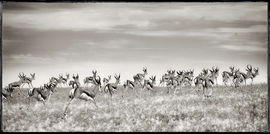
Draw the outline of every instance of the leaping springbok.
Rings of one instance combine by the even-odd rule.
[[[20,72],[18,76],[20,80],[18,81],[13,82],[8,84],[8,88],[7,89],[11,90],[11,88],[13,92],[13,89],[18,88],[23,95],[26,96],[22,91],[21,88],[22,85],[25,80],[23,79],[25,79],[25,75],[23,74],[22,76],[21,74]]]
[[[95,97],[98,91],[100,91],[101,85],[101,80],[99,76],[97,78],[99,79],[94,78],[94,87],[92,91],[91,88],[87,87],[83,88],[84,87],[80,87],[79,79],[79,75],[77,74],[75,77],[73,74],[73,79],[74,79],[72,83],[74,84],[74,88],[70,90],[69,95],[69,100],[65,108],[64,112],[64,116],[66,116],[66,114],[68,107],[74,99],[79,99],[81,100],[93,102],[97,109],[99,107],[96,104]]]
[[[30,102],[31,98],[33,98],[38,101],[42,101],[45,106],[45,102],[48,102],[50,98],[54,91],[54,89],[56,86],[56,84],[54,83],[47,83],[49,84],[44,84],[44,85],[38,88],[31,88],[28,92],[28,98],[29,104],[30,106]]]

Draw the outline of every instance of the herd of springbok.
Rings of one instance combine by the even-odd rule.
[[[99,93],[109,93],[111,97],[118,89],[120,82],[120,74],[114,76],[115,82],[111,84],[111,74],[106,78],[101,79],[96,70],[92,70],[92,76],[89,76],[83,79],[84,86],[81,85],[79,81],[79,75],[77,74],[72,76],[73,79],[68,82],[69,78],[69,73],[64,77],[62,74],[57,77],[51,77],[47,83],[42,86],[38,87],[33,87],[32,82],[35,78],[35,73],[31,74],[29,77],[22,73],[18,73],[19,80],[8,84],[2,91],[2,97],[5,99],[12,98],[12,94],[15,89],[19,89],[22,94],[21,87],[25,84],[29,85],[28,95],[24,94],[28,99],[35,98],[35,100],[42,101],[45,106],[45,101],[48,101],[51,95],[56,91],[56,87],[61,87],[65,85],[72,87],[68,95],[69,99],[70,99],[65,109],[65,113],[69,105],[75,98],[87,101],[93,102],[98,109],[95,100],[95,96]],[[159,87],[167,87],[167,93],[170,93],[170,90],[174,90],[174,94],[182,87],[187,86],[191,86],[194,82],[196,93],[202,88],[204,97],[211,97],[214,86],[218,86],[217,79],[219,75],[219,67],[213,67],[210,69],[206,69],[204,68],[200,74],[194,78],[194,70],[185,70],[179,71],[171,70],[167,70],[167,73],[163,74],[160,80]],[[250,65],[246,65],[246,73],[240,71],[240,70],[233,67],[229,67],[230,71],[222,71],[222,79],[225,86],[233,86],[236,88],[240,86],[243,82],[246,85],[247,78],[252,80],[251,85],[253,80],[258,74],[258,67],[254,68]],[[138,73],[133,76],[133,80],[126,80],[123,85],[124,89],[132,89],[139,88],[142,90],[154,91],[156,83],[156,76],[152,76],[147,79],[146,76],[148,75],[146,66],[143,69],[143,73]],[[89,83],[91,85],[89,88]]]

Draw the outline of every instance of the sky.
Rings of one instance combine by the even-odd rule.
[[[99,75],[103,78],[110,75],[121,73],[121,84],[128,79],[132,80],[133,74],[142,73],[143,66],[148,68],[148,76],[156,75],[158,81],[165,72],[169,69],[181,70],[194,69],[195,76],[200,73],[203,68],[210,68],[214,66],[220,67],[220,72],[229,70],[228,66],[234,66],[244,72],[247,64],[254,66],[259,68],[259,74],[254,80],[255,83],[267,82],[267,2],[199,3],[184,3],[180,2],[156,3],[25,3],[8,2],[3,5],[2,35],[3,37],[3,87],[9,83],[19,80],[18,75],[22,71],[28,76],[32,73],[36,73],[36,78],[33,82],[33,86],[39,86],[48,82],[50,77],[68,73],[71,74],[79,74],[81,83],[86,76],[90,76],[93,69],[97,70]],[[220,75],[217,82],[220,84],[222,79]],[[115,82],[114,78],[111,82]]]

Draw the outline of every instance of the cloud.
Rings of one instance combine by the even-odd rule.
[[[233,3],[190,3],[152,3],[148,4],[140,3],[99,3],[77,4],[73,3],[61,4],[52,3],[48,4],[37,4],[39,3],[28,6],[33,10],[28,10],[28,12],[10,12],[11,9],[17,10],[21,7],[13,3],[13,7],[8,6],[4,9],[12,8],[9,10],[4,10],[3,17],[4,19],[3,24],[15,27],[20,27],[37,29],[42,30],[73,30],[77,31],[90,30],[112,30],[116,28],[131,29],[129,28],[150,29],[159,26],[159,21],[166,20],[173,25],[180,25],[184,23],[193,24],[189,22],[204,22],[219,21],[223,22],[246,21],[267,21],[267,3],[241,3],[237,4]],[[27,3],[23,3],[22,8],[23,9],[27,8]],[[73,6],[77,8],[65,8]],[[39,9],[36,7],[42,7]],[[253,15],[253,17],[249,16]]]
[[[33,64],[37,64],[35,65],[44,64],[51,64],[57,62],[65,62],[65,59],[61,58],[54,58],[40,57],[34,56],[31,54],[14,54],[16,55],[11,55],[7,57],[4,57],[4,64],[9,63],[21,64],[23,63],[30,64],[28,63]]]
[[[244,33],[259,32],[265,32],[266,34],[267,30],[267,25],[255,25],[245,28],[225,28],[227,27],[221,28],[216,29],[220,32],[235,33]]]
[[[255,46],[248,45],[250,46],[246,45],[223,45],[219,46],[220,48],[228,50],[237,51],[253,52],[266,52],[267,50],[267,48],[265,48],[257,46],[253,45]]]

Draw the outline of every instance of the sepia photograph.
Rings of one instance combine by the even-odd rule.
[[[2,2],[2,63],[1,128],[2,132],[264,132],[268,131],[268,7],[268,2],[122,2],[86,2],[82,3],[66,2],[59,3],[33,2]]]

